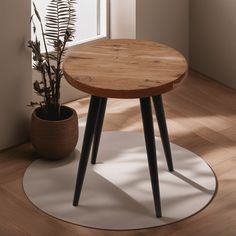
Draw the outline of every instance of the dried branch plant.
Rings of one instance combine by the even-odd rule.
[[[60,86],[63,75],[62,67],[61,66],[66,49],[67,43],[73,40],[75,32],[76,14],[75,5],[77,0],[51,0],[47,8],[46,17],[46,25],[43,27],[41,17],[34,3],[34,13],[31,17],[31,21],[33,24],[33,31],[35,36],[35,40],[28,40],[28,47],[31,48],[33,55],[33,68],[41,74],[41,81],[36,80],[33,85],[34,91],[43,98],[43,101],[39,103],[32,102],[31,105],[40,105],[43,112],[43,118],[50,120],[60,120],[60,110],[61,106],[60,101]],[[37,36],[35,22],[32,20],[36,17],[40,24],[40,30],[43,40],[44,53],[42,54],[40,42]],[[48,46],[54,47],[52,52],[48,52]]]

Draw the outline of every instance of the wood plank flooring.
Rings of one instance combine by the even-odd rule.
[[[0,236],[22,236],[26,235],[39,236],[73,236],[77,235],[86,236],[94,235],[99,236],[103,235],[108,236],[112,235],[117,236],[152,236],[156,235],[161,236],[236,236],[236,91],[228,88],[201,75],[195,72],[191,72],[188,79],[177,89],[170,93],[164,95],[164,103],[166,111],[167,121],[171,141],[192,151],[201,156],[212,168],[217,175],[218,183],[218,190],[214,199],[210,205],[199,213],[187,219],[171,225],[150,229],[134,231],[105,231],[92,229],[78,226],[61,221],[51,217],[42,212],[30,203],[24,193],[22,187],[22,177],[27,167],[34,159],[34,151],[29,143],[4,151],[0,153]],[[111,130],[142,131],[142,126],[138,100],[126,100],[112,99],[108,101],[108,107],[105,119],[104,130]],[[76,109],[80,117],[86,116],[88,105],[88,98],[84,99],[68,104]],[[156,135],[159,135],[157,127],[155,124]]]

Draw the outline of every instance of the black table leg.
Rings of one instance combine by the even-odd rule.
[[[154,199],[155,209],[157,218],[162,216],[161,209],[160,193],[159,188],[158,170],[157,165],[156,149],[154,132],[152,114],[151,106],[151,102],[150,98],[141,98],[140,101],[142,117],[144,130],[147,154],[149,166],[152,188]]]
[[[157,96],[155,96],[153,97],[153,101],[155,109],[157,119],[160,132],[160,134],[164,150],[167,163],[169,171],[171,172],[175,171],[174,170],[171,151],[169,140],[168,132],[166,122],[164,109],[161,95]]]
[[[98,113],[99,105],[101,98],[94,96],[92,96],[90,102],[87,120],[84,136],[79,166],[78,168],[76,184],[74,196],[73,205],[77,207],[79,200],[83,183],[86,171],[88,161],[92,142],[94,134],[95,127],[97,115]]]
[[[105,113],[107,101],[107,98],[100,98],[99,110],[98,112],[95,129],[94,134],[94,138],[92,151],[92,155],[91,162],[92,164],[96,164],[97,155],[99,146],[100,140],[103,124]]]

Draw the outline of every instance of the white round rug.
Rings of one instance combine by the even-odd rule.
[[[84,130],[85,120],[83,119],[80,123],[80,137],[77,149],[68,159],[62,161],[52,162],[44,161],[39,159],[33,162],[26,170],[23,180],[24,191],[31,202],[41,210],[50,215],[62,220],[83,226],[101,229],[116,230],[123,230],[140,229],[159,226],[179,221],[196,213],[205,207],[212,199],[216,190],[216,178],[210,167],[199,157],[193,153],[179,146],[172,144],[171,145],[175,170],[172,174],[168,171],[160,138],[156,138],[158,164],[161,198],[162,210],[163,218],[156,218],[155,213],[145,146],[143,133],[127,132],[103,132],[98,155],[98,164],[94,165],[89,164],[87,170],[80,200],[79,207],[73,207],[72,202],[79,159]]]

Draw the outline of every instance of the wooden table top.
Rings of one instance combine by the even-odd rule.
[[[116,40],[104,40],[76,46],[71,48],[63,63],[63,69],[65,77],[72,86],[91,95],[103,97],[120,98],[136,98],[156,96],[169,91],[176,87],[183,79],[187,77],[188,69],[188,65],[184,57],[177,51],[165,45],[154,42],[128,39],[120,39]]]

